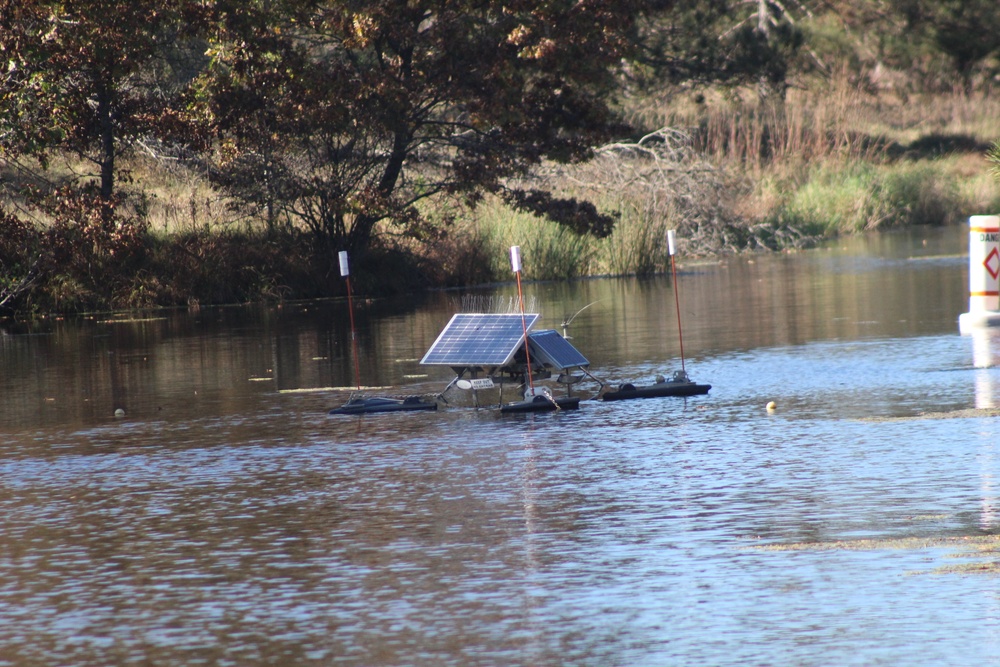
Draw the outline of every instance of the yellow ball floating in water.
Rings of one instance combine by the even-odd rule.
[[[769,412],[773,412],[776,410],[777,406],[775,402],[773,401],[769,401],[766,405],[766,410]]]
[[[114,416],[117,418],[121,418],[125,416],[125,411],[121,408],[117,408],[114,412]]]

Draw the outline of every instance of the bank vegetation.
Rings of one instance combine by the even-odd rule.
[[[1000,76],[1000,18],[990,2],[941,3],[919,0],[781,3],[724,1],[540,3],[398,2],[195,2],[156,0],[128,3],[0,0],[0,41],[9,62],[0,94],[0,312],[27,314],[324,297],[343,294],[335,253],[350,251],[355,289],[373,295],[434,287],[471,285],[509,279],[507,247],[521,245],[528,279],[563,279],[593,275],[649,275],[666,269],[665,231],[676,229],[683,257],[793,251],[835,236],[911,226],[957,224],[972,214],[1000,212],[996,148]]]

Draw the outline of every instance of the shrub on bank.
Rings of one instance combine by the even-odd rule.
[[[145,242],[147,227],[144,220],[123,210],[120,199],[103,199],[88,190],[57,189],[40,202],[49,219],[44,223],[33,222],[0,210],[0,236],[6,240],[0,247],[0,291],[0,308],[15,311],[72,312],[116,305],[145,259]]]
[[[983,199],[983,194],[963,187],[964,174],[946,160],[928,162],[901,162],[885,164],[860,162],[819,164],[807,170],[805,177],[778,200],[772,211],[765,216],[827,237],[873,230],[914,225],[943,225],[956,223],[996,202],[996,193]]]
[[[311,260],[309,245],[294,237],[264,239],[257,235],[192,230],[177,235],[155,236],[142,226],[114,216],[107,218],[72,215],[44,225],[31,224],[9,217],[0,218],[0,266],[3,278],[0,284],[0,310],[13,314],[64,313],[148,308],[205,303],[232,303],[280,299],[294,294],[303,298],[325,296],[332,287],[317,279],[316,263]]]

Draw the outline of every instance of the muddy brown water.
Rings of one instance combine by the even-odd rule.
[[[1000,405],[1000,336],[960,337],[956,317],[967,308],[966,232],[955,228],[863,237],[825,250],[682,265],[679,280],[685,367],[694,380],[714,385],[708,396],[609,403],[585,400],[577,412],[508,416],[454,405],[435,412],[330,418],[354,381],[347,313],[341,302],[210,309],[5,325],[0,341],[0,666],[69,665],[623,665],[1000,665],[1000,578],[948,565],[994,561],[955,544],[1000,533]],[[595,375],[609,383],[646,382],[681,367],[672,285],[664,278],[526,284],[547,329],[587,306],[568,328]],[[416,363],[461,302],[461,293],[443,292],[401,302],[358,302],[358,340],[363,382],[388,392],[434,393],[451,380],[449,371]],[[517,290],[502,285],[477,295],[507,298]]]

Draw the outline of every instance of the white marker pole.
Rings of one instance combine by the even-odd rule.
[[[976,328],[1000,326],[1000,215],[978,215],[969,217],[969,312],[960,315],[959,320],[960,333],[967,334]]]
[[[360,368],[357,348],[353,307],[352,293],[349,274],[350,275],[348,255],[347,251],[340,251],[338,255],[341,275],[346,281],[349,306],[349,312],[351,331],[351,342],[354,361],[356,385],[358,390],[361,391]]]

